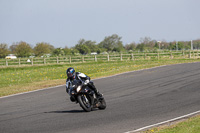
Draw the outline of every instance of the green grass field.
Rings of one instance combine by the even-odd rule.
[[[102,62],[80,63],[75,64],[57,65],[51,65],[35,66],[13,67],[4,68],[0,68],[0,97],[13,94],[30,91],[57,85],[65,84],[66,74],[66,69],[69,67],[74,67],[76,71],[79,71],[84,73],[92,78],[92,79],[101,77],[108,76],[120,73],[153,67],[158,66],[170,64],[184,63],[191,62],[195,62],[200,61],[200,60],[196,59],[175,59],[173,60],[146,60],[128,61],[124,61]]]

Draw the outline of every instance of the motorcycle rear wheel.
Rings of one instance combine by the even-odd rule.
[[[82,95],[78,95],[77,99],[80,105],[83,109],[84,111],[89,112],[92,110],[91,100],[89,95],[80,94]]]

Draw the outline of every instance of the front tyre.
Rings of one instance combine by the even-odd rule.
[[[92,107],[91,103],[91,99],[90,99],[89,95],[81,94],[82,95],[78,95],[77,99],[80,105],[83,109],[84,111],[89,112],[91,111]]]

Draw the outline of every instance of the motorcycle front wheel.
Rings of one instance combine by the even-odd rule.
[[[83,109],[84,111],[89,112],[93,109],[92,108],[91,100],[90,96],[85,94],[80,94],[82,95],[78,95],[77,99],[80,105]]]

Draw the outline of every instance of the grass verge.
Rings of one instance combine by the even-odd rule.
[[[57,85],[65,84],[66,74],[66,69],[69,67],[74,67],[76,71],[79,71],[84,73],[89,76],[93,79],[112,75],[135,70],[150,68],[157,66],[182,63],[196,62],[200,61],[199,59],[175,59],[173,60],[146,60],[126,61],[104,62],[96,62],[86,63],[72,64],[52,65],[38,66],[16,67],[0,68],[0,97],[18,93],[30,91]]]
[[[200,115],[198,115],[193,117],[192,117],[188,119],[184,120],[174,123],[173,123],[169,125],[164,125],[159,127],[153,128],[143,132],[141,133],[199,133],[200,131]]]

